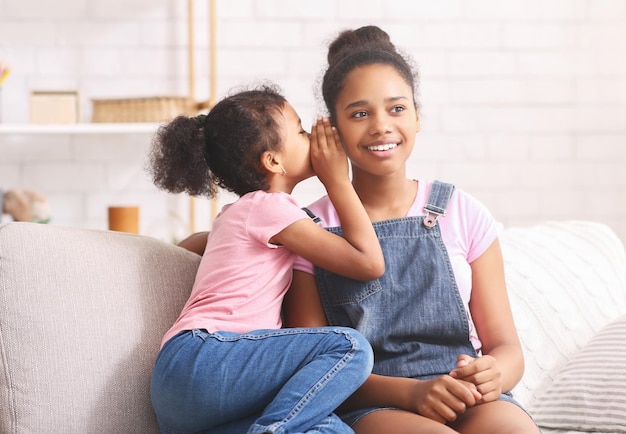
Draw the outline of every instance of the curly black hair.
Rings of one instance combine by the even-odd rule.
[[[278,151],[282,147],[280,126],[276,121],[277,114],[282,113],[286,100],[275,85],[266,84],[250,90],[239,91],[219,101],[207,114],[196,117],[179,116],[169,123],[160,127],[155,134],[149,154],[148,169],[156,186],[171,193],[186,193],[196,196],[214,197],[219,186],[240,196],[253,191],[269,189],[265,172],[260,163],[260,158],[266,150]]]

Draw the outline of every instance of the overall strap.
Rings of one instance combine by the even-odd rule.
[[[445,211],[449,201],[454,191],[455,187],[454,185],[435,180],[432,184],[431,190],[424,209],[426,213],[423,224],[428,228],[435,226],[437,218],[440,216],[445,216]]]
[[[301,209],[304,210],[314,223],[319,224],[320,224],[321,220],[321,218],[317,216],[311,211],[308,208],[304,207]]]

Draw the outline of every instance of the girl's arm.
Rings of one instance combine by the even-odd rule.
[[[304,327],[311,328],[329,326],[319,294],[317,284],[314,275],[298,270],[293,270],[293,276],[291,285],[284,298],[283,303],[283,322],[286,327]]]
[[[207,239],[209,234],[208,230],[204,232],[200,232],[194,233],[189,236],[178,243],[177,245],[199,255],[203,255],[206,247]]]
[[[343,238],[330,233],[316,224],[310,219],[302,219],[290,225],[270,239],[272,243],[282,245],[315,264],[335,273],[358,280],[370,280],[381,276],[384,272],[384,258],[375,232],[368,216],[350,181],[347,158],[336,130],[332,128],[328,120],[324,119],[317,122],[313,127],[310,140],[311,146],[311,159],[315,172],[324,185],[340,219],[343,231]],[[206,246],[208,232],[198,232],[179,242],[179,246],[196,253],[202,255]]]
[[[457,380],[448,375],[426,381],[422,381],[408,378],[392,377],[371,374],[364,384],[343,404],[342,408],[346,409],[385,406],[401,408],[441,422],[451,421],[467,408],[475,405],[480,396],[473,384],[462,380]],[[292,284],[284,299],[284,324],[288,327],[315,327],[328,325],[318,291],[314,276],[305,272],[294,270]]]
[[[270,241],[284,246],[316,265],[335,273],[358,280],[371,280],[384,274],[384,259],[378,239],[368,215],[350,181],[347,157],[337,132],[330,124],[327,118],[314,124],[310,138],[311,150],[311,161],[315,172],[325,187],[339,217],[343,232],[343,238],[331,233],[322,228],[309,219],[297,221],[274,236]]]
[[[482,401],[489,401],[497,399],[501,392],[511,390],[521,379],[524,369],[523,354],[511,310],[506,287],[503,262],[499,241],[497,239],[480,257],[470,264],[472,271],[472,294],[469,307],[479,337],[482,343],[482,357],[478,359],[459,358],[459,367],[450,374],[455,377],[474,383],[483,396]]]

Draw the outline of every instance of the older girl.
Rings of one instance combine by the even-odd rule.
[[[344,277],[304,260],[296,262],[293,282],[285,304],[286,321],[289,326],[314,327],[330,324],[353,327],[362,332],[373,346],[375,357],[373,374],[344,405],[342,417],[360,434],[399,433],[537,433],[537,428],[527,413],[515,403],[509,392],[521,378],[524,363],[506,292],[502,258],[497,237],[500,226],[476,199],[446,183],[431,182],[406,176],[406,163],[414,148],[416,134],[420,127],[415,97],[416,77],[407,61],[398,53],[385,32],[373,25],[342,33],[330,46],[322,90],[332,123],[337,127],[352,165],[353,184],[375,228],[385,256],[387,270],[381,278],[363,282]],[[334,203],[325,197],[308,207],[331,233],[342,234],[343,228]]]

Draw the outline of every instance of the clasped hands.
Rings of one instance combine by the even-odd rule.
[[[502,376],[494,357],[487,355],[477,358],[466,355],[460,355],[457,359],[457,367],[448,374],[428,380],[421,381],[419,386],[414,389],[415,394],[413,402],[417,405],[417,413],[425,417],[444,423],[453,421],[468,409],[478,404],[497,400],[502,392]]]

